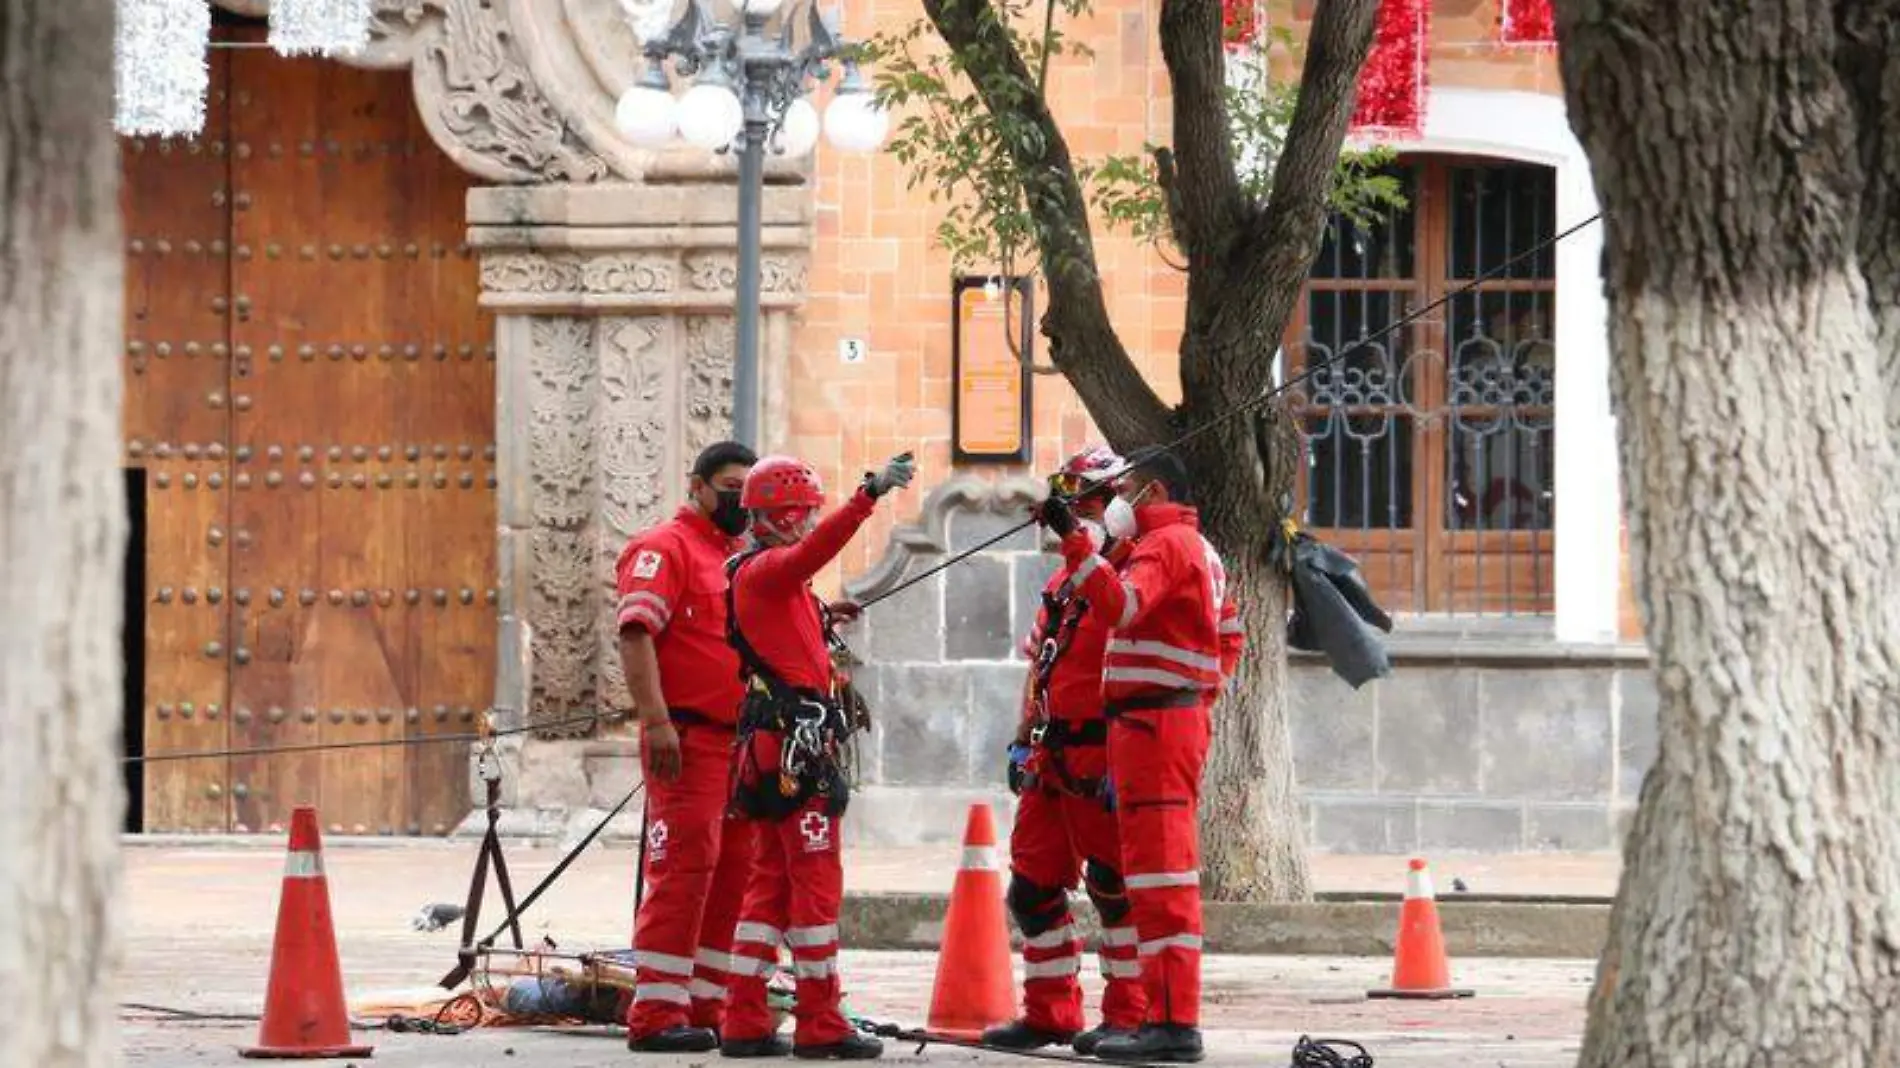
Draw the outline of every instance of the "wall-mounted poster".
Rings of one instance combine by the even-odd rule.
[[[953,461],[959,463],[984,462],[1029,462],[1032,458],[1032,377],[1028,368],[1033,359],[1034,283],[1028,278],[999,279],[992,276],[959,276],[953,280]],[[1006,329],[1015,334],[1017,350],[1012,351]],[[1013,298],[1005,302],[1006,287],[1014,288]]]

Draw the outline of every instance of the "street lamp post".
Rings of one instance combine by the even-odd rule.
[[[853,47],[838,31],[836,15],[821,13],[815,0],[805,0],[807,29],[803,43],[794,42],[794,12],[786,10],[775,34],[766,29],[785,0],[738,0],[739,24],[736,28],[713,18],[704,0],[690,0],[673,26],[644,40],[645,71],[617,103],[616,122],[622,133],[638,146],[661,147],[678,137],[703,151],[738,153],[739,203],[733,410],[733,439],[758,447],[759,390],[761,217],[765,152],[799,159],[815,149],[821,130],[819,115],[805,95],[829,75],[828,62]],[[854,152],[874,151],[884,142],[889,123],[849,58],[823,122],[823,131],[835,147]],[[695,83],[676,100],[664,66],[670,58],[677,73]]]

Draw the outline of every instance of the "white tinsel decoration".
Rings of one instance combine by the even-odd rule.
[[[673,14],[671,0],[620,0],[620,5],[638,43],[642,45],[664,34],[672,22]]]
[[[316,54],[330,56],[359,54],[369,46],[373,0],[272,0],[269,11],[269,46],[282,55]]]
[[[206,50],[210,32],[211,16],[208,0],[119,0],[115,40],[116,130],[127,136],[195,136],[203,131],[209,76]]]

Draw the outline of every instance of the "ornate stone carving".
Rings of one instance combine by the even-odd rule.
[[[737,257],[735,252],[694,252],[685,258],[685,272],[692,288],[703,292],[730,291],[736,287],[737,273]],[[807,266],[803,255],[767,254],[761,260],[761,292],[802,296],[805,290]]]
[[[597,438],[602,490],[602,514],[613,549],[635,532],[665,519],[666,489],[664,467],[670,409],[665,359],[660,343],[667,330],[667,319],[656,317],[606,319],[601,323],[600,378],[604,411]]]
[[[370,53],[358,61],[371,66],[412,65],[418,108],[434,139],[465,169],[484,178],[505,182],[594,182],[613,176],[612,168],[567,123],[530,74],[505,10],[496,0],[377,0]]]
[[[677,289],[678,264],[667,256],[622,252],[589,255],[576,253],[496,252],[484,255],[480,268],[484,291],[495,293],[578,293],[608,295],[631,295],[667,293]]]
[[[1022,514],[1024,509],[1041,501],[1048,491],[1045,483],[1036,479],[1015,477],[993,482],[976,476],[966,475],[947,480],[932,491],[924,501],[918,523],[894,529],[885,555],[864,575],[844,582],[845,595],[858,601],[878,596],[895,586],[903,577],[910,559],[915,555],[947,553],[949,546],[949,520],[954,511],[985,511]]]
[[[592,533],[599,498],[594,468],[595,407],[598,389],[595,355],[596,323],[590,318],[545,317],[532,322],[530,373],[534,393],[528,428],[535,528],[531,535],[532,584],[528,612],[533,635],[533,686],[528,717],[530,723],[548,723],[576,716],[597,707],[596,620],[600,598]],[[552,736],[579,736],[588,733],[586,725],[568,725],[546,731]]]
[[[685,452],[692,457],[714,442],[727,438],[731,434],[735,335],[735,321],[728,316],[713,317],[691,317],[684,320],[684,424]]]

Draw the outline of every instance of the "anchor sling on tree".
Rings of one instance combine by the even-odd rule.
[[[1031,667],[1026,680],[1023,716],[1010,752],[1009,782],[1019,798],[1009,842],[1011,878],[1005,901],[1023,937],[1024,983],[1022,1017],[982,1035],[985,1045],[1027,1051],[1066,1042],[1086,1056],[1103,1037],[1134,1034],[1143,1020],[1145,1001],[1136,953],[1136,936],[1123,883],[1120,839],[1108,784],[1107,727],[1101,700],[1102,664],[1111,622],[1077,594],[1078,571],[1064,566],[1045,585],[1040,613],[1023,649]],[[1098,552],[1112,563],[1125,557],[1132,543],[1106,537],[1099,523],[1123,460],[1106,447],[1094,446],[1074,455],[1050,481],[1052,493],[1068,498]],[[1099,1028],[1086,1031],[1079,974],[1083,949],[1067,901],[1079,880],[1095,907],[1103,930],[1098,956],[1105,983]]]
[[[743,693],[737,656],[727,643],[724,562],[738,549],[746,522],[739,494],[756,456],[742,444],[721,441],[700,452],[691,472],[687,502],[672,520],[632,537],[616,564],[621,655],[633,704],[640,723],[648,796],[645,874],[647,893],[634,923],[637,981],[627,1019],[630,1049],[649,1052],[704,1052],[716,1048],[727,990],[732,936],[752,859],[752,826],[727,816],[736,721]]]
[[[825,606],[811,590],[810,579],[836,557],[889,491],[909,484],[915,471],[907,454],[866,479],[844,506],[813,525],[824,494],[812,466],[790,457],[767,457],[751,469],[741,501],[750,514],[753,545],[728,563],[729,638],[747,677],[733,794],[733,808],[759,824],[757,857],[735,932],[732,963],[737,972],[720,1049],[726,1057],[770,1057],[790,1053],[808,1059],[871,1059],[881,1055],[882,1043],[854,1028],[841,1013],[837,926],[843,886],[839,833],[849,791],[840,763],[843,743],[857,724],[847,721],[827,645],[831,616],[855,613],[855,605]],[[796,984],[794,1036],[789,1046],[774,1033],[765,989],[782,943],[790,947]]]
[[[1199,1060],[1203,1056],[1199,1020],[1202,911],[1199,891],[1197,807],[1211,727],[1210,710],[1237,650],[1220,556],[1201,534],[1185,468],[1171,452],[1151,452],[1133,460],[1103,514],[1106,532],[1136,543],[1119,572],[1100,555],[1064,500],[1052,497],[1039,511],[1042,522],[1061,537],[1064,561],[1079,577],[1076,592],[1112,622],[1102,675],[1109,739],[1109,767],[1117,805],[1124,879],[1134,921],[1147,1004],[1144,1024],[1135,1035],[1102,1038],[1095,1055],[1112,1061]]]

